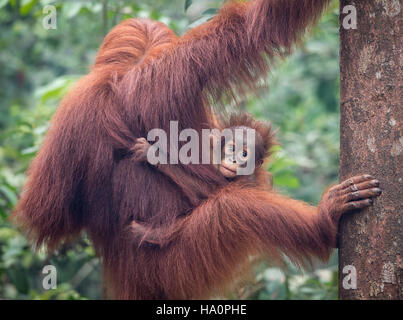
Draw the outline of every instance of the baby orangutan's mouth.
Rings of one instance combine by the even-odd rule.
[[[234,170],[227,167],[223,165],[221,165],[221,167],[224,172],[225,173],[229,175],[233,176],[237,175],[237,171],[236,169]]]

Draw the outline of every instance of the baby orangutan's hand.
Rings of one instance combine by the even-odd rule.
[[[347,212],[368,207],[373,204],[373,199],[381,195],[382,191],[379,187],[379,181],[368,175],[362,175],[360,176],[356,176],[345,181],[331,188],[323,195],[319,205],[320,210],[325,210],[329,214],[333,221],[337,224],[342,215]]]
[[[131,150],[133,153],[133,159],[137,160],[135,161],[146,162],[147,160],[147,155],[148,151],[151,146],[145,138],[140,138],[138,139],[137,139],[135,144],[133,148]]]

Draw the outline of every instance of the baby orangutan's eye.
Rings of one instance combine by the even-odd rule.
[[[240,163],[245,163],[248,159],[248,151],[246,150],[242,150],[244,151],[240,151],[238,154],[238,159]]]
[[[230,144],[227,145],[226,150],[226,154],[229,155],[233,155],[233,154],[235,151],[235,144],[230,143]]]

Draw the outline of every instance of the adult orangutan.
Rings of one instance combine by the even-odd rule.
[[[62,242],[85,232],[89,234],[102,261],[104,275],[109,297],[121,299],[167,299],[204,298],[225,291],[248,264],[251,256],[265,254],[276,260],[283,253],[296,263],[302,264],[313,255],[326,261],[331,247],[335,246],[338,219],[345,211],[372,205],[372,197],[379,195],[378,182],[366,175],[353,178],[325,192],[318,209],[261,188],[230,183],[213,165],[178,165],[184,174],[201,183],[215,185],[220,188],[196,207],[167,176],[150,165],[133,160],[133,148],[137,138],[145,137],[152,128],[160,128],[168,132],[171,119],[178,121],[179,130],[192,128],[199,132],[204,128],[213,127],[212,105],[218,106],[253,90],[267,73],[269,59],[288,54],[310,25],[316,22],[330,0],[256,0],[248,2],[230,1],[223,7],[215,18],[179,37],[161,23],[140,19],[130,19],[119,24],[106,36],[92,69],[64,99],[54,117],[45,141],[30,168],[28,180],[13,218],[28,231],[29,238],[53,251]],[[181,224],[174,238],[165,246],[142,246],[131,232],[133,220],[155,229]]]

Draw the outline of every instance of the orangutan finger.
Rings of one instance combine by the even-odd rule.
[[[363,190],[372,188],[379,187],[380,183],[378,180],[374,179],[372,180],[366,181],[362,183],[360,183],[356,185],[358,189],[359,190]]]
[[[136,154],[138,152],[142,152],[147,149],[146,148],[144,145],[140,144],[136,144],[135,146],[134,144],[133,150]]]
[[[349,187],[342,190],[340,192],[341,195],[345,195],[348,194],[362,190],[371,189],[379,187],[379,183],[380,184],[378,180],[374,179],[374,180],[365,181],[365,182],[357,184],[354,184]]]
[[[362,183],[370,180],[374,180],[374,178],[372,176],[368,175],[363,175],[359,176],[356,176],[346,180],[339,185],[340,189],[341,190],[348,189],[356,191],[359,190],[358,185]]]
[[[138,138],[137,140],[136,138],[136,143],[148,143],[148,141],[144,138]]]
[[[369,189],[358,191],[352,192],[348,194],[347,193],[346,200],[349,201],[361,199],[371,198],[380,196],[382,194],[382,190],[379,188],[371,188],[373,189]]]
[[[370,198],[370,199],[359,200],[359,201],[348,202],[343,205],[342,209],[344,212],[353,210],[366,208],[372,205],[373,205],[373,199]]]

